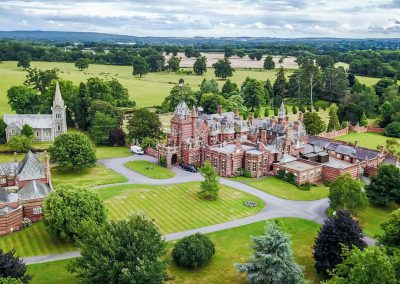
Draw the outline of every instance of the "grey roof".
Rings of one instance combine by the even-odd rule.
[[[32,128],[37,129],[35,128],[51,129],[53,126],[53,122],[52,115],[50,114],[4,114],[4,122],[9,126],[14,125],[20,128],[25,124],[29,124]]]
[[[19,199],[24,200],[34,199],[43,198],[50,194],[51,193],[51,189],[46,185],[45,184],[35,180],[34,180],[30,182],[25,186],[18,191],[18,193]]]
[[[15,175],[17,169],[19,165],[20,164],[16,162],[13,162],[9,163],[1,163],[0,166],[0,176],[6,176]]]
[[[359,160],[367,160],[375,158],[379,156],[379,151],[377,151],[365,148],[357,147],[356,150],[355,158],[356,158]]]
[[[324,148],[325,148],[331,143],[330,141],[319,137],[313,136],[309,136],[308,139],[308,144],[314,145],[317,146]]]
[[[46,176],[46,170],[44,164],[40,162],[36,156],[30,151],[29,151],[22,161],[20,163],[17,170],[17,177],[18,175],[20,181],[29,180],[39,179],[47,177]]]
[[[62,98],[60,89],[58,80],[56,83],[56,85],[55,96],[53,102],[53,107],[64,107],[64,100]]]
[[[15,208],[14,208],[10,206],[6,206],[2,208],[0,208],[0,215],[3,215],[9,213],[18,209],[19,207],[19,206]]]
[[[344,145],[340,145],[336,148],[335,152],[346,155],[353,156],[356,154],[356,151],[354,147]]]
[[[263,153],[261,151],[254,149],[253,150],[249,150],[245,152],[248,153],[252,155],[260,155]]]
[[[327,166],[333,168],[340,169],[344,169],[355,165],[346,162],[342,160],[340,160],[332,157],[326,162],[322,164],[325,166]]]

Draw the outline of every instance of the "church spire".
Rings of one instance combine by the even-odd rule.
[[[62,98],[60,89],[58,80],[56,83],[56,87],[55,94],[53,102],[53,107],[59,106],[63,107],[64,105],[64,100]]]

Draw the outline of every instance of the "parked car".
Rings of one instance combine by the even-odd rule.
[[[144,151],[141,147],[137,146],[131,146],[130,148],[131,152],[136,154],[143,155],[144,153]]]
[[[198,172],[197,171],[197,169],[193,166],[189,164],[180,164],[181,168],[186,171],[194,173]]]

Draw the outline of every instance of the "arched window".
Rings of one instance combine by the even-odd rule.
[[[58,131],[61,131],[61,127],[62,126],[58,125]]]

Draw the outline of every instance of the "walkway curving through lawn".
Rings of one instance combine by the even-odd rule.
[[[283,199],[267,193],[240,182],[224,178],[220,178],[220,183],[259,198],[265,203],[265,207],[258,213],[247,217],[209,226],[178,232],[163,235],[167,241],[179,239],[198,232],[205,234],[245,225],[269,219],[281,217],[293,217],[305,219],[321,224],[327,216],[326,213],[329,206],[329,202],[327,198],[311,201],[299,201]],[[178,167],[173,167],[172,171],[176,174],[171,179],[152,179],[130,169],[124,166],[125,163],[137,160],[144,160],[155,163],[157,162],[156,158],[146,155],[133,155],[128,157],[105,159],[98,161],[104,166],[126,177],[128,181],[124,183],[113,184],[98,186],[95,188],[103,188],[117,185],[132,184],[162,185],[183,183],[197,181],[202,181],[203,177],[198,173],[191,173],[184,171]],[[70,252],[66,253],[28,257],[23,260],[27,264],[33,264],[72,258],[79,256],[79,252]],[[372,238],[364,237],[364,239],[369,245],[373,245],[375,242]]]

